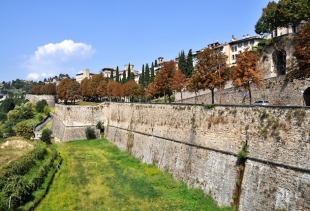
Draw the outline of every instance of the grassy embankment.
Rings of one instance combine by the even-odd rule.
[[[232,210],[232,208],[219,208],[210,197],[204,195],[201,190],[193,189],[188,190],[186,185],[182,182],[174,180],[170,174],[161,171],[157,169],[152,165],[142,164],[136,159],[125,152],[121,151],[114,145],[103,139],[88,141],[77,141],[58,144],[57,147],[63,159],[62,165],[60,170],[55,176],[53,184],[50,188],[48,193],[36,210],[40,211],[63,210],[61,211],[72,210],[118,210],[200,210]]]

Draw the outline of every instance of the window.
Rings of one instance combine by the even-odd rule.
[[[242,43],[240,43],[239,42],[238,47],[242,47]]]
[[[235,60],[235,55],[232,55],[232,60]]]
[[[254,45],[254,40],[251,40],[250,43],[250,45]]]
[[[244,46],[247,46],[248,45],[248,41],[246,41],[245,43],[244,41]]]
[[[237,51],[237,46],[235,46],[235,51]]]

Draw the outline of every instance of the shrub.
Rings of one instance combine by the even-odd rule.
[[[214,107],[214,105],[212,104],[204,104],[204,107],[208,109],[210,109]]]
[[[25,123],[23,122],[22,122],[18,124],[16,128],[16,134],[25,138],[30,139],[31,137],[32,135],[33,137],[33,132],[32,128]]]
[[[35,107],[37,112],[42,113],[44,111],[44,107],[48,105],[46,101],[47,100],[42,100],[37,102]]]
[[[45,107],[44,105],[44,114],[48,115],[49,114],[51,110],[47,104]]]
[[[247,157],[247,153],[243,150],[242,150],[238,152],[237,157],[240,159],[246,159]]]
[[[52,143],[51,142],[51,132],[52,134],[51,130],[47,129],[44,129],[43,131],[40,139],[44,142],[48,144]]]
[[[94,129],[88,126],[85,131],[86,136],[88,140],[91,139],[95,139],[96,137]]]
[[[5,122],[7,119],[7,114],[3,112],[0,112],[0,122]]]

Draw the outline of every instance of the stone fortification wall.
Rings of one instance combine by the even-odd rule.
[[[198,187],[211,196],[221,205],[230,205],[235,197],[240,197],[239,204],[239,210],[310,210],[310,157],[309,153],[310,145],[310,110],[302,108],[295,108],[283,107],[279,108],[269,107],[216,106],[211,109],[207,109],[200,105],[153,105],[149,104],[105,103],[93,108],[68,106],[70,109],[56,105],[55,111],[61,123],[57,123],[59,127],[63,127],[66,129],[56,129],[68,140],[73,140],[75,131],[66,130],[74,125],[82,126],[83,120],[85,124],[94,124],[98,120],[104,122],[106,138],[117,145],[121,149],[126,150],[144,162],[149,163],[155,162],[160,169],[168,171],[176,178],[185,181],[189,187]],[[238,174],[238,162],[237,153],[247,144],[248,153],[243,179]],[[236,192],[236,183],[241,185],[241,193]],[[79,113],[82,117],[76,117]]]
[[[252,103],[258,100],[269,100],[272,105],[277,105],[304,106],[303,92],[306,88],[310,87],[310,79],[304,80],[300,80],[286,81],[284,75],[283,76],[265,79],[265,86],[260,89],[254,86],[251,86],[252,92]],[[248,105],[250,104],[249,97],[246,97],[245,101],[243,101],[244,88],[237,88],[231,87],[226,89],[222,90],[222,104],[227,104],[240,105],[244,104]],[[210,91],[207,93],[201,94],[197,98],[193,96],[185,99],[186,93],[183,94],[183,103],[195,103],[199,104],[203,103],[207,104],[211,104],[212,100]],[[219,95],[218,91],[215,91],[215,104],[219,104]],[[181,103],[180,93],[176,93],[176,99],[175,103]]]
[[[51,107],[54,107],[55,105],[55,103],[56,99],[54,95],[35,95],[27,94],[25,98],[26,99],[27,99],[31,102],[35,104],[36,103],[39,101],[44,100],[46,100],[47,104]]]

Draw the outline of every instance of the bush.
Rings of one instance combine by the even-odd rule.
[[[96,139],[96,137],[94,129],[90,127],[87,127],[85,131],[86,136],[88,140],[91,139]]]
[[[0,112],[0,122],[5,122],[7,119],[7,114],[2,112]]]
[[[44,114],[48,115],[50,112],[51,111],[48,105],[47,104],[44,108]]]
[[[16,128],[16,134],[25,138],[30,139],[31,137],[32,135],[33,137],[33,132],[32,128],[25,123],[23,122],[22,122],[18,124]]]
[[[48,105],[46,101],[47,100],[42,100],[37,102],[35,107],[37,112],[42,113],[43,113],[44,109],[44,107]]]
[[[44,129],[43,131],[40,139],[44,142],[48,144],[51,144],[51,134],[52,134],[51,130],[47,129]]]

